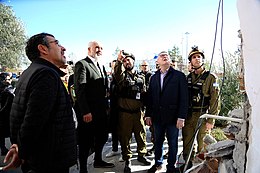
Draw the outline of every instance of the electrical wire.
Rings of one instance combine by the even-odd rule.
[[[224,22],[223,15],[223,0],[219,0],[219,4],[217,14],[216,24],[214,38],[212,53],[211,58],[209,70],[210,73],[212,67],[215,50],[216,41],[217,37],[218,30],[218,26],[219,14],[221,10],[221,23],[220,40],[220,46],[221,56],[223,63],[223,72],[222,83],[219,92],[218,98],[213,105],[218,104],[217,101],[219,98],[222,92],[223,84],[224,86],[225,76],[225,61],[223,51],[223,20]],[[194,139],[197,135],[197,134],[203,123],[204,119],[199,119],[196,126],[197,127],[194,132],[192,137],[188,143],[187,142],[186,146],[183,146],[183,148],[186,147],[193,141],[193,143],[189,151],[193,150],[194,140]],[[188,158],[188,159],[185,163],[184,171],[185,171],[190,158]],[[181,154],[184,152],[182,151],[179,156],[178,159],[179,161]],[[202,105],[204,104],[204,98],[203,96]],[[202,107],[201,109],[200,114],[202,114]],[[181,173],[181,170],[180,171]]]

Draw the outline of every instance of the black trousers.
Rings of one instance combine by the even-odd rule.
[[[104,117],[103,120],[95,121],[95,120],[91,122],[87,123],[84,122],[80,122],[78,128],[78,136],[79,154],[79,158],[80,170],[82,171],[86,171],[87,169],[87,161],[90,151],[90,149],[94,148],[95,156],[94,160],[97,162],[102,161],[102,151],[105,144],[108,138],[107,120],[106,118],[108,117]]]
[[[0,148],[1,150],[6,148],[5,143],[5,137],[2,137],[1,135],[0,140]]]
[[[118,118],[119,111],[118,113],[118,108],[114,106],[115,107],[111,107],[110,112],[109,124],[111,133],[112,135],[112,151],[118,151],[119,138],[118,131],[118,124],[119,116]]]
[[[42,170],[35,170],[26,162],[21,165],[21,169],[23,173],[48,173],[46,172],[51,173],[69,173],[69,168],[53,169],[55,168],[51,169],[53,168],[48,169],[44,168],[38,168]]]

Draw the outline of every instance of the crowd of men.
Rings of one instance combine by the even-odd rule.
[[[9,150],[1,148],[2,154],[6,156],[4,161],[9,163],[2,170],[6,170],[21,166],[23,173],[57,173],[69,173],[69,168],[79,160],[79,173],[88,173],[87,162],[88,156],[94,152],[94,168],[113,168],[115,164],[104,161],[101,153],[108,138],[108,133],[112,131],[112,151],[105,157],[112,157],[118,154],[123,155],[121,160],[125,162],[124,173],[131,173],[131,160],[132,154],[130,143],[133,133],[137,143],[138,161],[144,165],[151,165],[151,161],[144,157],[149,153],[146,148],[146,135],[145,124],[151,127],[154,155],[154,163],[147,172],[154,173],[162,168],[163,160],[163,143],[166,137],[169,147],[167,162],[167,173],[171,173],[180,171],[175,166],[178,144],[179,129],[182,129],[184,146],[183,155],[187,165],[191,168],[193,157],[203,149],[203,137],[214,127],[214,120],[210,119],[200,122],[199,117],[206,112],[217,116],[219,108],[218,84],[216,76],[204,68],[204,53],[194,46],[188,56],[191,66],[190,72],[187,77],[183,72],[177,70],[175,62],[171,60],[167,51],[158,52],[157,65],[157,70],[153,75],[149,70],[149,64],[144,61],[141,65],[141,72],[134,70],[135,56],[131,53],[120,49],[117,59],[113,61],[113,66],[111,74],[112,78],[109,83],[107,70],[100,62],[103,51],[102,43],[95,41],[90,41],[87,50],[87,56],[75,64],[73,76],[66,77],[66,64],[65,49],[53,35],[46,33],[41,33],[33,36],[27,41],[26,55],[32,63],[23,73],[17,82],[12,103],[9,109],[10,113],[10,137],[12,145]],[[197,151],[193,150],[192,142],[194,134],[197,129],[199,130]],[[1,98],[1,111],[4,104]],[[121,153],[117,150],[120,143]],[[191,158],[187,156],[192,152]]]

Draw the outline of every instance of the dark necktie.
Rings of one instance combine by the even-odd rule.
[[[97,66],[100,72],[102,78],[103,78],[103,74],[98,62],[97,61]]]

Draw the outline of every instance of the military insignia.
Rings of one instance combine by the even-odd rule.
[[[214,84],[213,82],[213,87],[218,88],[219,86],[219,85],[216,81]]]
[[[136,95],[136,99],[139,100],[140,100],[141,96],[140,93],[137,93]]]

